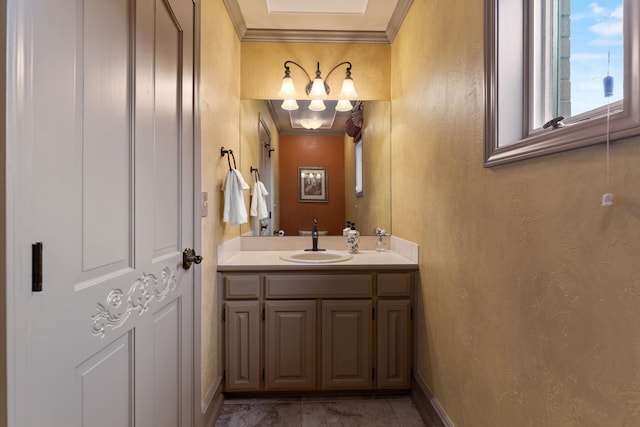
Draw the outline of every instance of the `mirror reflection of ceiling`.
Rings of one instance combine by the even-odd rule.
[[[299,108],[296,110],[288,111],[281,108],[282,100],[268,100],[266,102],[276,125],[279,134],[287,135],[302,134],[325,135],[344,135],[344,131],[345,123],[350,116],[351,111],[341,112],[334,110],[338,101],[332,100],[323,100],[327,108],[323,111],[312,111],[307,108],[311,100],[298,100]],[[304,126],[309,126],[313,120],[318,120],[319,127],[315,129],[310,129]]]
[[[410,7],[413,0],[233,0],[223,0],[241,41],[311,42],[383,43],[390,44],[396,36],[400,26]]]

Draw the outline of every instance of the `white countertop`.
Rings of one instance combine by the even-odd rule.
[[[238,238],[226,242],[218,247],[218,271],[248,271],[321,270],[393,270],[418,270],[418,244],[391,236],[388,240],[391,250],[380,252],[374,250],[376,240],[375,236],[361,236],[360,241],[361,250],[346,261],[321,263],[302,263],[286,261],[279,258],[283,254],[297,252],[310,247],[311,242],[308,237],[260,237]],[[323,249],[346,253],[345,240],[342,236],[325,236],[320,241],[320,245]]]
[[[291,270],[336,270],[393,269],[418,269],[418,264],[403,256],[391,251],[378,252],[374,250],[363,250],[353,254],[351,259],[340,262],[316,263],[302,263],[285,261],[280,258],[281,255],[298,251],[244,251],[239,251],[218,263],[218,271],[244,271],[258,269],[262,271]]]

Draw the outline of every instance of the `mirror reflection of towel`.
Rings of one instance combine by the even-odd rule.
[[[266,199],[269,193],[264,185],[261,181],[256,181],[253,188],[252,193],[251,203],[250,210],[250,216],[256,217],[260,220],[263,219],[268,218],[269,214]]]
[[[235,169],[230,169],[226,177],[224,188],[224,201],[223,222],[229,222],[233,225],[237,225],[247,223],[248,217],[243,195],[243,190],[249,189],[249,185],[247,184],[239,171]]]

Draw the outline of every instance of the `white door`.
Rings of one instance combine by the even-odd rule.
[[[194,6],[192,0],[9,0],[9,118],[8,136],[10,182],[8,186],[9,300],[9,413],[11,426],[191,426],[194,421],[193,312],[194,268],[182,268],[182,251],[194,244],[193,97],[193,36]],[[32,243],[43,242],[42,292],[31,291],[31,267]]]

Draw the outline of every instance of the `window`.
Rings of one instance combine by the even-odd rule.
[[[354,154],[355,164],[355,194],[357,198],[363,196],[363,151],[362,153],[363,146],[363,142],[361,138],[355,145],[354,149],[355,155]]]
[[[611,140],[640,135],[640,1],[634,0],[485,0],[486,43],[485,62],[486,81],[485,166],[491,166],[599,143],[605,141],[608,121]],[[614,77],[614,95],[605,98],[602,80],[608,74]],[[543,128],[545,123],[558,116],[564,116],[561,126]]]

